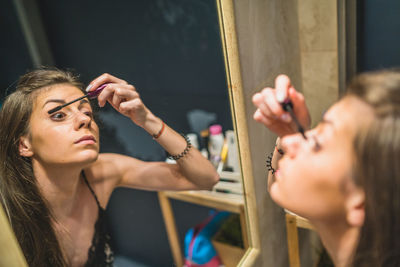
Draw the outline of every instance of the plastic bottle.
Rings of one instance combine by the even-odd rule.
[[[237,145],[236,136],[235,132],[232,130],[228,130],[224,133],[227,141],[228,147],[228,152],[226,164],[226,167],[230,168],[233,172],[240,172],[239,158]]]
[[[199,145],[197,135],[194,133],[188,133],[187,136],[189,139],[189,140],[193,146],[194,147],[197,149],[199,149]]]
[[[222,126],[217,124],[209,126],[209,130],[210,134],[209,139],[209,146],[210,160],[215,167],[217,168],[219,162],[220,162],[221,158],[220,156],[221,152],[224,142],[224,137],[222,133]]]

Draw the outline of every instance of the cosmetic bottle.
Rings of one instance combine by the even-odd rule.
[[[193,147],[196,147],[194,148],[199,149],[199,144],[197,136],[195,133],[188,133],[187,136],[189,140]]]
[[[221,156],[220,156],[222,148],[224,144],[224,137],[222,133],[222,126],[217,124],[209,126],[209,134],[210,132],[209,139],[209,152],[210,160],[215,167],[217,168],[218,165],[221,159]]]
[[[235,132],[232,130],[228,130],[225,132],[225,136],[227,141],[228,149],[228,153],[226,163],[226,167],[230,169],[231,169],[232,172],[240,172],[239,158],[237,144]]]
[[[201,151],[202,155],[209,159],[209,129],[207,128],[200,132],[201,142],[202,146],[201,147]]]

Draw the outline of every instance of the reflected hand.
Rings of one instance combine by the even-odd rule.
[[[311,121],[309,113],[305,103],[304,97],[301,93],[297,92],[291,84],[289,77],[285,75],[279,75],[275,80],[275,89],[271,88],[264,88],[261,92],[254,94],[252,99],[253,103],[257,108],[253,116],[254,120],[265,125],[269,129],[275,133],[280,137],[297,132],[297,128],[289,113],[284,111],[280,103],[284,102],[286,98],[290,99],[293,104],[293,111],[300,123],[304,128],[305,130],[309,129]]]
[[[95,90],[101,85],[106,83],[107,85],[97,97],[99,106],[103,107],[107,101],[119,112],[124,115],[128,117],[139,126],[143,127],[147,117],[151,112],[146,108],[134,86],[129,84],[125,81],[115,77],[109,74],[105,73],[93,80],[88,87],[87,90],[91,91]]]

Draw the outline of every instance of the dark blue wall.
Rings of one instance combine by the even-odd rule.
[[[395,67],[400,67],[400,0],[387,0],[383,1],[369,0],[359,0],[358,37],[358,72]]]
[[[22,74],[29,68],[32,66],[32,62],[29,56],[29,54],[18,20],[12,1],[1,0],[0,3],[0,34],[1,38],[0,45],[0,56],[1,54],[0,63],[0,96],[2,101],[8,87],[14,83],[18,78]],[[10,86],[10,90],[14,89]]]

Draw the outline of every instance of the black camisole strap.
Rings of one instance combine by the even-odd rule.
[[[97,196],[92,188],[89,183],[87,179],[84,171],[82,171],[82,175],[84,180],[88,187],[90,191],[94,197],[97,204],[100,209],[104,209],[100,206],[100,204],[98,200]]]
[[[88,259],[84,267],[112,267],[114,260],[114,254],[111,245],[111,238],[108,231],[106,216],[106,211],[101,207],[97,197],[94,191],[90,185],[85,175],[84,171],[82,171],[82,175],[84,180],[95,199],[98,206],[98,218],[95,224],[95,230],[94,235],[92,240],[92,244],[88,252]]]

